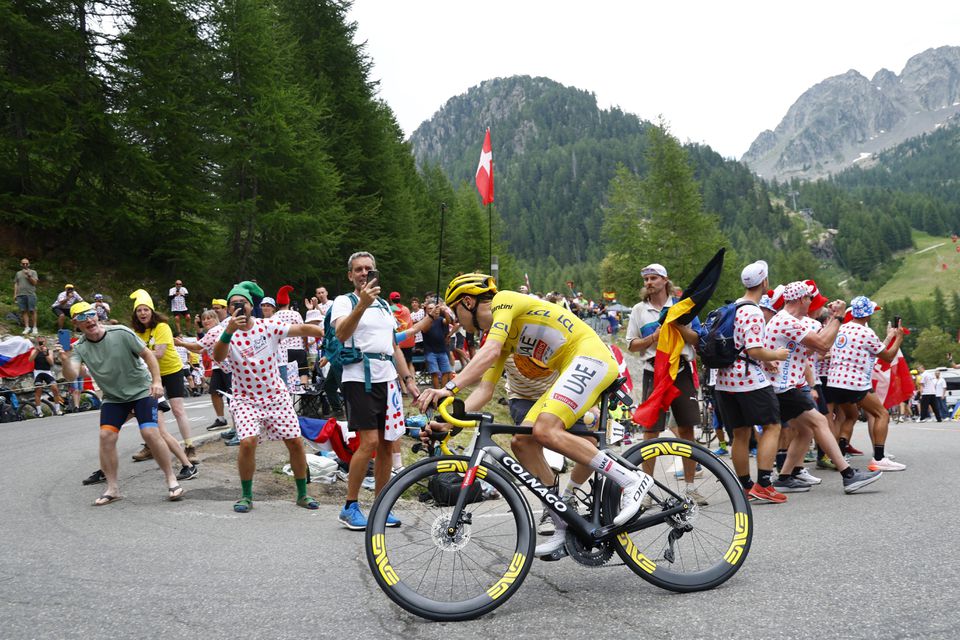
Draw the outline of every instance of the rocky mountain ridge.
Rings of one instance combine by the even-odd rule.
[[[870,80],[854,69],[822,81],[804,92],[792,106],[774,131],[767,130],[758,135],[742,159],[755,172],[767,179],[787,180],[791,178],[813,179],[837,172],[864,161],[911,138],[937,129],[960,111],[960,47],[947,46],[929,49],[910,58],[899,75],[882,68]]]

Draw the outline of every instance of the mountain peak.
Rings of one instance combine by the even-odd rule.
[[[794,177],[811,179],[839,171],[862,159],[894,146],[907,139],[935,129],[960,110],[960,47],[945,46],[928,49],[910,58],[899,76],[888,69],[881,69],[869,80],[854,68],[824,80],[802,93],[773,132],[765,131],[760,133],[742,159],[756,172],[768,178],[787,179]]]

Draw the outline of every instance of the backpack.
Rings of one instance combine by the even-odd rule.
[[[734,337],[734,330],[735,318],[738,308],[748,305],[759,306],[755,303],[750,301],[741,301],[727,304],[710,312],[702,324],[698,341],[696,347],[696,351],[704,365],[709,368],[720,369],[731,366],[739,358],[753,363],[751,359],[741,354],[742,349],[735,348]]]

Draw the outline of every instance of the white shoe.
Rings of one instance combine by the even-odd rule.
[[[802,470],[795,476],[797,479],[810,485],[818,485],[822,483],[822,479],[811,474],[806,468],[802,468]]]
[[[870,471],[902,471],[906,469],[906,465],[895,462],[886,457],[879,461],[871,459],[867,467]]]
[[[36,326],[35,325],[32,329],[31,333],[35,336],[38,335],[38,330]]]
[[[535,557],[539,557],[551,554],[564,547],[566,535],[565,529],[558,529],[547,539],[543,542],[537,545],[534,553]]]
[[[625,523],[635,516],[642,506],[643,500],[649,491],[654,485],[653,478],[645,473],[637,471],[637,480],[630,485],[624,488],[620,502],[620,511],[613,521],[614,526],[619,526]]]
[[[22,333],[22,335],[26,335],[30,334],[30,330],[31,331],[29,326],[28,326],[26,327],[25,327]]]

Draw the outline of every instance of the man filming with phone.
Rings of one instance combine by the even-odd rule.
[[[392,458],[392,442],[386,439],[385,430],[390,388],[395,385],[399,374],[401,385],[416,399],[419,395],[419,389],[398,345],[395,334],[397,322],[387,302],[380,298],[380,278],[373,255],[367,252],[355,252],[348,260],[348,279],[354,284],[354,292],[335,298],[331,313],[331,323],[343,348],[341,355],[343,370],[341,386],[346,404],[349,426],[359,437],[360,443],[350,462],[346,500],[338,520],[351,530],[365,530],[367,521],[357,502],[360,488],[370,460],[375,454],[375,493],[379,494],[390,477]],[[399,527],[401,522],[389,514],[386,526]]]
[[[253,317],[253,298],[262,299],[264,293],[256,283],[245,281],[234,286],[226,299],[230,315],[228,321],[211,329],[210,334],[216,333],[213,358],[232,373],[233,399],[231,405],[239,445],[238,466],[243,496],[234,504],[234,512],[245,513],[253,508],[252,490],[256,447],[263,439],[282,440],[288,450],[297,488],[296,505],[313,510],[320,504],[306,493],[307,465],[298,420],[291,397],[281,376],[279,366],[280,342],[287,337],[323,337],[321,326],[305,324],[293,325],[271,319]]]

